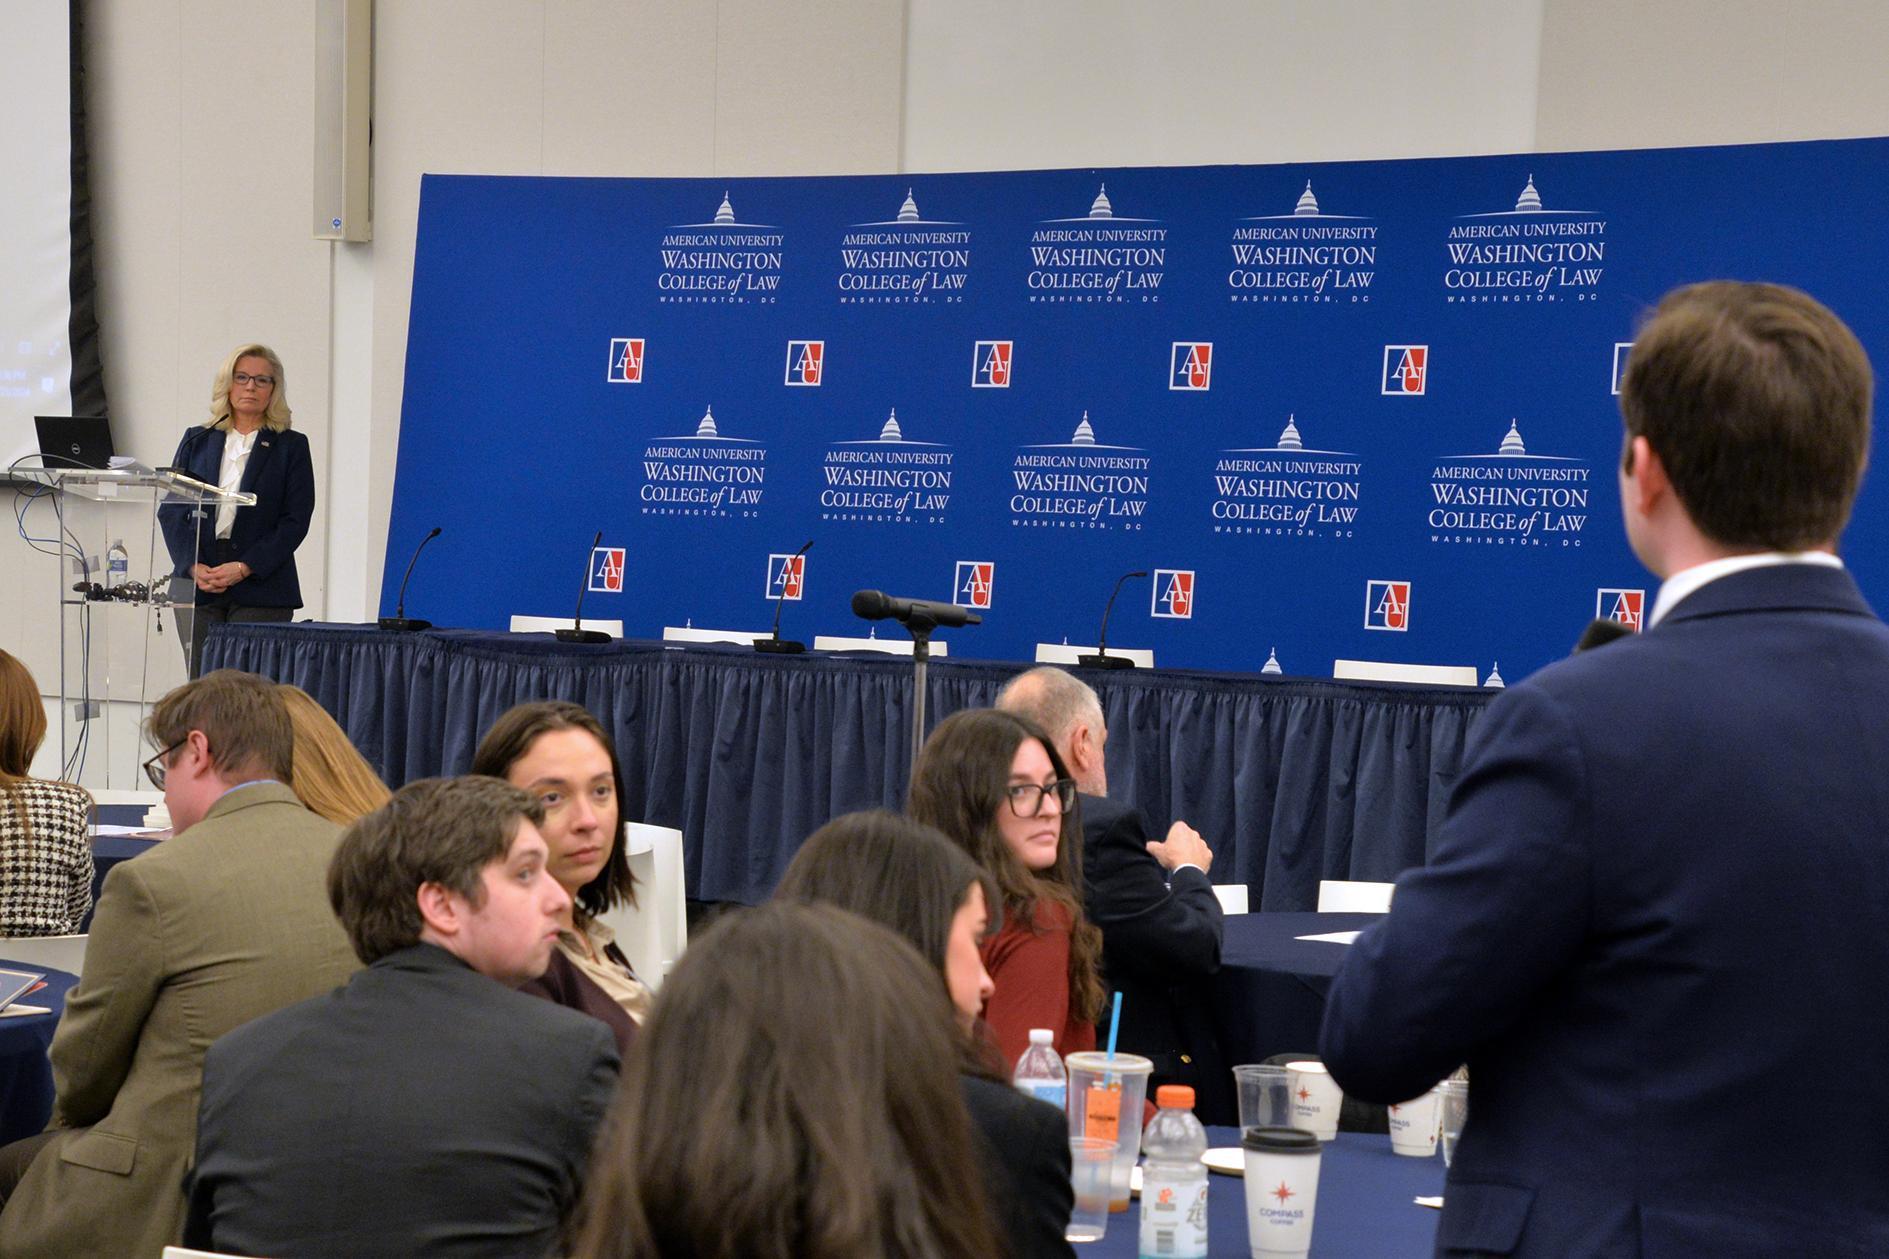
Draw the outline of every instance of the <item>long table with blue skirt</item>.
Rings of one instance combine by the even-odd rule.
[[[875,653],[760,654],[744,647],[627,640],[598,645],[559,643],[550,635],[458,630],[395,634],[371,626],[306,623],[213,625],[205,648],[204,667],[244,669],[300,686],[331,712],[390,784],[467,770],[478,738],[504,710],[521,701],[556,698],[581,703],[614,734],[625,775],[624,817],[682,829],[688,894],[698,900],[756,903],[767,897],[802,840],[822,823],[852,809],[901,806],[909,772],[911,661]],[[1424,860],[1471,730],[1491,692],[1243,674],[1138,669],[1078,672],[1098,690],[1107,713],[1110,794],[1143,807],[1161,828],[1173,817],[1193,823],[1215,850],[1214,879],[1247,884],[1254,909],[1311,911],[1320,878],[1387,880]],[[1024,664],[945,659],[930,664],[926,711],[931,722],[962,708],[987,705]],[[975,649],[969,630],[952,646]]]
[[[1440,1155],[1418,1158],[1394,1154],[1387,1135],[1342,1132],[1323,1147],[1309,1259],[1425,1259],[1433,1253],[1439,1211],[1415,1204],[1415,1197],[1442,1195],[1446,1169]],[[1209,1256],[1245,1259],[1250,1255],[1244,1179],[1210,1172],[1208,1200]],[[1136,1199],[1124,1213],[1111,1214],[1104,1238],[1077,1247],[1078,1259],[1131,1259],[1138,1255],[1140,1204]],[[1209,1146],[1228,1147],[1239,1144],[1237,1128],[1208,1127]]]

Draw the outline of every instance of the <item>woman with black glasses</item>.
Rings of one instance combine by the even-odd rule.
[[[193,678],[199,672],[201,649],[209,622],[289,621],[302,602],[294,554],[309,530],[315,504],[315,481],[308,439],[292,429],[282,361],[269,347],[253,343],[237,347],[215,374],[208,417],[185,433],[171,465],[199,481],[257,496],[254,506],[166,504],[158,513],[173,564],[171,597],[180,637]]]
[[[1026,1048],[1030,1028],[1050,1028],[1058,1054],[1095,1048],[1095,1024],[1103,1015],[1104,992],[1099,976],[1100,932],[1083,915],[1081,900],[1081,828],[1075,805],[1076,788],[1048,738],[1029,721],[1004,711],[982,709],[959,712],[939,723],[923,747],[913,771],[907,811],[915,819],[937,828],[967,851],[989,875],[1001,893],[1003,928],[982,946],[984,963],[996,988],[983,1015],[1007,1066],[1012,1069]]]

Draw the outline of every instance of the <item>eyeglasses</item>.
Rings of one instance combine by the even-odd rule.
[[[164,789],[167,772],[166,758],[187,744],[188,738],[166,748],[144,762],[142,766],[145,774],[154,787],[160,791]]]
[[[1042,814],[1045,800],[1053,793],[1057,799],[1061,812],[1067,812],[1074,805],[1076,794],[1076,783],[1069,779],[1059,779],[1047,785],[1031,783],[1012,784],[1005,789],[1011,811],[1020,818],[1033,818]]]
[[[242,372],[235,372],[232,376],[232,383],[238,385],[254,385],[259,388],[271,388],[275,383],[275,378],[271,375],[252,375]]]

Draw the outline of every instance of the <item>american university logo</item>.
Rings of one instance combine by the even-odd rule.
[[[778,553],[767,556],[767,575],[765,597],[770,600],[800,601],[803,596],[806,554]]]
[[[1030,237],[1030,267],[1025,278],[1030,303],[1124,303],[1132,296],[1141,303],[1159,302],[1158,291],[1165,272],[1166,228],[1157,220],[1118,215],[1105,186],[1101,185],[1086,215],[1041,221]]]
[[[624,547],[599,547],[592,549],[588,592],[617,593],[623,591],[626,551]]]
[[[786,386],[819,386],[822,382],[824,354],[824,342],[811,340],[789,340],[787,347],[785,382]]]
[[[818,500],[821,520],[833,521],[944,525],[953,489],[955,451],[945,444],[909,438],[893,407],[874,438],[830,443],[823,461],[823,478]]]
[[[1151,617],[1170,619],[1191,619],[1194,607],[1195,575],[1194,570],[1177,570],[1155,569],[1151,599]]]
[[[1232,265],[1226,276],[1231,303],[1294,303],[1333,304],[1342,294],[1348,303],[1367,303],[1376,265],[1377,228],[1367,217],[1324,212],[1309,179],[1289,213],[1246,217],[1234,231],[1231,240]]]
[[[1645,593],[1644,589],[1600,588],[1597,592],[1595,614],[1596,619],[1613,620],[1637,633],[1642,630]]]
[[[1578,458],[1531,453],[1514,418],[1493,454],[1460,454],[1439,457],[1432,466],[1430,507],[1426,518],[1432,543],[1467,543],[1537,547],[1557,544],[1563,548],[1578,548],[1590,511],[1590,466]]]
[[[642,338],[613,338],[610,343],[610,352],[606,379],[610,383],[640,383],[643,378],[644,348],[646,341]]]
[[[853,223],[841,240],[838,286],[841,304],[961,304],[971,269],[971,233],[961,222],[925,218],[920,212],[913,190],[909,188],[894,219]]]
[[[1442,279],[1448,304],[1583,302],[1597,300],[1604,271],[1607,221],[1596,211],[1551,208],[1545,201],[1530,173],[1512,209],[1458,216],[1444,240],[1447,263]]]
[[[660,303],[754,304],[769,305],[777,304],[784,259],[784,233],[775,225],[740,222],[726,191],[711,221],[675,225],[664,232],[660,242],[660,269],[656,279]]]
[[[1408,581],[1372,579],[1367,581],[1364,628],[1372,630],[1406,632],[1409,627],[1412,583]]]
[[[1035,444],[1022,447],[1012,460],[1011,473],[1014,489],[1008,501],[1013,526],[1141,531],[1149,500],[1151,458],[1143,448],[1100,443],[1086,409],[1071,438],[1065,442]]]
[[[1223,449],[1215,463],[1210,511],[1216,534],[1349,538],[1354,537],[1361,493],[1361,460],[1351,452],[1308,448],[1292,414],[1272,446]]]
[[[1008,340],[975,341],[974,350],[972,384],[973,388],[1009,388],[1011,381],[1013,342]]]
[[[1172,391],[1207,391],[1210,385],[1213,344],[1205,342],[1172,342],[1168,387]]]
[[[976,609],[989,609],[992,605],[994,574],[994,562],[956,561],[953,602],[959,606]]]
[[[720,517],[757,517],[765,490],[767,448],[757,441],[723,434],[710,406],[696,425],[694,432],[647,439],[641,461],[642,484],[638,491],[642,514]]]
[[[1384,352],[1381,394],[1389,396],[1418,396],[1425,394],[1427,382],[1428,345],[1385,345]]]

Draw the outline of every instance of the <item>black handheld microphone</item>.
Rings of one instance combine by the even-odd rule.
[[[780,622],[788,587],[784,571],[781,592],[777,599],[772,634],[770,638],[753,640],[753,648],[759,651],[777,654],[801,654],[806,650],[804,642],[780,639],[779,630]],[[814,540],[810,539],[788,560],[788,566],[811,548]]]
[[[1131,668],[1135,667],[1133,660],[1121,656],[1109,657],[1106,650],[1106,632],[1114,603],[1125,582],[1132,578],[1144,578],[1149,575],[1146,570],[1127,572],[1119,578],[1105,607],[1098,634],[1098,649],[1096,654],[1077,656],[1077,664],[1082,667],[1112,669]]]
[[[853,595],[850,606],[855,615],[867,620],[896,619],[915,631],[927,631],[936,627],[952,627],[981,623],[981,616],[958,605],[927,600],[892,597],[876,590],[860,590]]]
[[[553,634],[558,641],[580,643],[605,643],[613,641],[612,636],[604,631],[585,629],[581,627],[581,608],[588,587],[591,559],[601,541],[602,533],[601,528],[594,537],[592,546],[587,553],[572,627],[556,629]]]
[[[1631,636],[1634,631],[1629,627],[1615,620],[1607,618],[1601,618],[1590,622],[1575,645],[1574,652],[1578,653],[1602,646],[1623,637]]]
[[[399,632],[414,632],[431,628],[431,622],[415,618],[405,618],[404,613],[404,598],[411,575],[421,551],[434,538],[442,533],[441,527],[435,526],[416,548],[404,575],[397,601],[396,614],[392,617],[382,617],[378,619],[378,628],[384,631]]]

